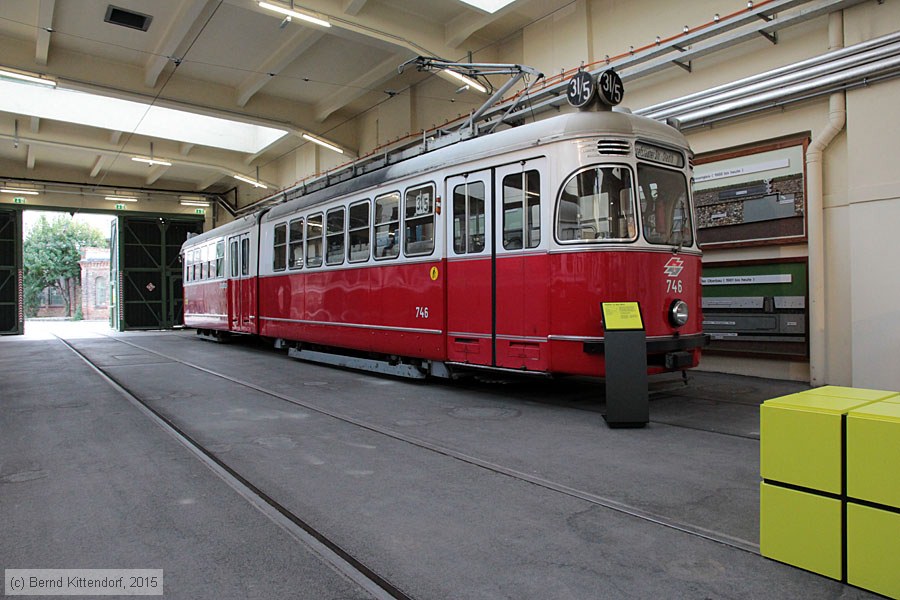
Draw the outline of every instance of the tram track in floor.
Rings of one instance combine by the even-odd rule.
[[[208,468],[266,517],[308,548],[337,571],[355,583],[377,600],[413,600],[411,596],[386,579],[316,528],[273,498],[244,476],[231,467],[161,412],[155,409],[65,339],[54,334],[57,339],[82,360],[100,377],[127,399],[146,416],[187,449]]]
[[[655,525],[661,526],[759,556],[759,544],[724,533],[668,518],[603,496],[474,456],[465,452],[398,431],[271,390],[259,385],[141,345],[128,340],[103,334],[98,334],[105,338],[157,356],[172,362],[224,380],[231,383],[380,435],[504,476],[548,490]],[[60,338],[66,345],[117,387],[121,388],[158,417],[168,423],[168,419],[142,401],[137,394],[127,388],[113,375],[91,361],[88,357]],[[205,456],[228,469],[227,465],[197,442],[193,442]]]

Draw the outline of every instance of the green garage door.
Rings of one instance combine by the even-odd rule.
[[[189,233],[202,233],[203,221],[145,217],[120,217],[113,223],[111,273],[114,291],[111,312],[111,325],[116,330],[164,329],[183,324],[182,266],[179,257],[180,248]]]
[[[0,335],[17,334],[24,334],[24,320],[22,286],[22,250],[21,231],[22,227],[21,212],[17,210],[0,209]]]

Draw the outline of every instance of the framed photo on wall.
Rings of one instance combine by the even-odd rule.
[[[693,190],[697,216],[698,236],[701,246],[705,249],[802,242],[806,240],[806,212],[805,157],[809,139],[808,134],[772,142],[764,142],[757,145],[699,155],[695,159]]]

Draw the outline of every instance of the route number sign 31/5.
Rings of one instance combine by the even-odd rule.
[[[578,71],[570,80],[567,86],[567,100],[570,105],[577,108],[588,108],[597,95],[602,103],[608,106],[616,106],[621,102],[624,96],[624,88],[621,78],[612,70],[607,70],[599,75],[596,81],[587,71]]]

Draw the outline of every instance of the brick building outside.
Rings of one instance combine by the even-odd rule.
[[[87,247],[82,250],[82,258],[79,262],[81,269],[81,310],[83,318],[87,320],[107,320],[109,316],[109,284],[110,250],[106,248]]]

